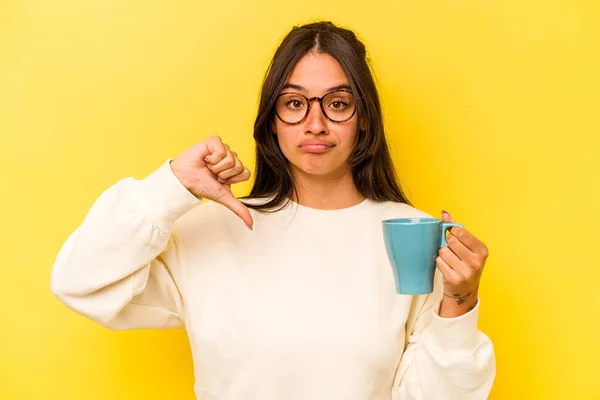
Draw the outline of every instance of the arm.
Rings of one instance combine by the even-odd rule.
[[[177,232],[174,228],[175,221],[205,198],[227,206],[242,219],[251,230],[253,221],[248,208],[233,196],[229,185],[249,180],[250,174],[236,155],[217,135],[190,147],[171,163],[170,161],[143,180],[124,179],[103,193],[90,210],[83,223],[67,240],[57,256],[51,276],[51,288],[54,294],[70,308],[110,328],[117,329],[182,327],[185,319],[179,285],[183,281],[178,255]]]
[[[51,275],[51,290],[65,305],[111,329],[156,328],[183,327],[184,314],[178,286],[175,277],[180,273],[177,258],[177,236],[172,230],[175,220],[201,202],[184,187],[173,173],[167,162],[162,167],[142,180],[123,179],[103,193],[94,204],[82,224],[67,240],[59,251]]]
[[[392,391],[392,400],[423,400],[435,399],[480,400],[488,398],[495,376],[495,361],[493,345],[487,336],[477,328],[478,316],[480,304],[476,302],[474,308],[459,316],[450,318],[442,318],[439,314],[439,308],[442,303],[443,293],[442,275],[437,271],[434,292],[428,295],[415,297],[407,325],[407,346],[401,360]],[[457,303],[454,299],[444,300],[444,306]]]

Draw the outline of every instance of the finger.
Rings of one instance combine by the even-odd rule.
[[[224,187],[222,195],[215,199],[219,203],[223,205],[228,208],[241,218],[249,229],[252,230],[253,220],[250,212],[247,207],[232,195],[231,191]]]
[[[214,136],[209,139],[205,142],[209,153],[205,158],[204,161],[211,165],[216,165],[227,156],[227,146],[222,142],[220,137]]]
[[[223,183],[231,185],[231,184],[243,182],[249,180],[251,176],[251,174],[248,168],[244,168],[244,169],[241,173],[230,178],[224,181],[223,182]]]
[[[236,158],[235,159],[235,163],[234,167],[223,171],[219,173],[218,174],[218,178],[222,180],[226,180],[235,176],[243,172],[244,168],[240,160]]]
[[[476,254],[487,257],[487,246],[477,238],[473,235],[466,229],[461,227],[456,226],[456,227],[451,228],[450,233],[454,236],[464,245],[471,251]]]
[[[446,210],[442,210],[442,218],[443,222],[447,222],[445,223],[451,222],[455,222],[451,215]]]
[[[476,255],[471,250],[460,241],[457,237],[452,234],[447,236],[446,241],[451,251],[455,254],[463,261],[468,263],[472,261],[472,258]]]
[[[457,284],[460,282],[461,276],[448,265],[441,257],[436,257],[436,266],[442,274],[445,282],[452,284]]]
[[[454,252],[447,247],[442,247],[439,251],[439,257],[452,269],[458,273],[462,275],[468,267],[461,260]]]
[[[231,185],[226,183],[222,183],[222,184],[228,192],[229,191],[233,196],[233,193],[231,189]]]
[[[218,175],[224,171],[234,168],[236,163],[236,160],[233,154],[230,150],[226,149],[225,151],[226,153],[224,157],[216,164],[210,163],[209,168],[214,174]]]

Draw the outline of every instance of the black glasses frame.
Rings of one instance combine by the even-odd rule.
[[[356,96],[355,98],[351,90],[343,89],[339,89],[327,93],[320,97],[315,97],[309,98],[299,93],[295,92],[285,92],[278,95],[276,99],[275,104],[277,104],[277,99],[282,96],[288,94],[293,94],[298,95],[304,97],[307,101],[307,107],[306,112],[304,116],[300,121],[292,123],[286,121],[279,115],[277,111],[277,107],[275,107],[275,113],[279,120],[286,124],[291,125],[296,125],[300,124],[305,121],[310,112],[312,102],[318,101],[322,112],[324,116],[332,122],[337,123],[343,123],[348,121],[355,115],[357,108],[355,101],[354,105],[354,109],[351,115],[346,119],[341,121],[337,121],[330,118],[326,112],[323,105],[323,99],[329,95],[333,93],[342,92],[346,92],[351,94],[356,101]]]

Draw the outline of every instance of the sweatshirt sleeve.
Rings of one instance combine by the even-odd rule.
[[[407,325],[407,344],[398,369],[392,393],[392,400],[480,400],[487,399],[496,375],[495,358],[493,346],[489,338],[477,328],[480,300],[474,309],[463,315],[455,318],[442,318],[438,314],[443,294],[443,285],[440,272],[436,270],[436,283],[433,294],[415,297]]]
[[[68,238],[59,251],[52,270],[50,282],[52,292],[71,309],[111,329],[170,328],[183,327],[185,319],[177,278],[180,266],[178,256],[177,232],[172,231],[176,220],[201,202],[181,184],[172,171],[169,160],[145,179],[124,178],[101,194],[90,209],[83,222]]]

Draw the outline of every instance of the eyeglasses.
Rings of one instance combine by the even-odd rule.
[[[302,123],[309,114],[311,105],[314,100],[318,101],[323,114],[331,121],[337,123],[345,122],[352,118],[356,111],[356,106],[353,95],[351,91],[342,89],[330,92],[321,97],[316,97],[308,98],[302,94],[290,92],[286,92],[279,95],[276,100],[275,109],[277,117],[283,122],[290,125],[294,125]]]

